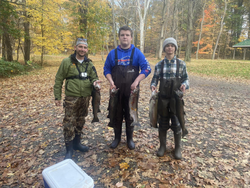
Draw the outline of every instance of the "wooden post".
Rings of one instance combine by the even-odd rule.
[[[233,60],[235,60],[235,47],[234,49],[233,56]]]

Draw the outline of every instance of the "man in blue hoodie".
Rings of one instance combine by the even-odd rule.
[[[116,109],[115,120],[113,125],[109,125],[114,128],[115,139],[110,146],[113,150],[117,147],[121,139],[123,117],[125,118],[126,126],[127,144],[129,149],[133,150],[135,147],[133,140],[133,134],[134,126],[131,125],[133,121],[130,116],[129,109],[129,98],[131,91],[133,91],[138,87],[140,82],[144,79],[151,73],[151,69],[149,64],[143,53],[132,44],[131,45],[133,34],[131,28],[127,26],[124,26],[119,29],[119,36],[120,44],[117,48],[112,50],[108,55],[104,67],[104,74],[110,84],[110,90],[119,88],[117,95],[118,95],[118,101]]]

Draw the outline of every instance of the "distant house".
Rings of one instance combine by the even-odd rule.
[[[232,46],[234,48],[233,59],[235,59],[235,48],[243,48],[244,49],[243,60],[245,60],[246,54],[246,49],[249,48],[250,48],[250,39],[246,39],[248,40],[245,40],[239,43]]]

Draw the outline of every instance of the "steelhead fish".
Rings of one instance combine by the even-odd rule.
[[[158,123],[158,91],[157,93],[155,89],[151,94],[149,105],[149,109],[150,125],[151,127],[158,128],[157,121]]]
[[[93,117],[93,121],[92,119],[91,123],[95,122],[99,122],[99,117],[98,119],[97,113],[100,112],[100,102],[101,98],[100,91],[100,85],[98,84],[96,84],[93,89],[92,92],[92,101]]]
[[[141,126],[139,122],[138,121],[138,104],[139,92],[139,88],[136,88],[135,90],[130,93],[129,102],[130,115],[133,121],[131,125],[131,126],[135,126],[136,125]]]
[[[185,121],[184,114],[185,116],[184,107],[184,102],[182,98],[183,96],[183,92],[179,90],[175,91],[176,107],[176,115],[180,123],[182,130],[182,137],[186,136],[188,133],[188,132],[185,126]]]
[[[120,88],[116,89],[115,88],[111,90],[110,95],[109,107],[108,108],[109,112],[108,117],[110,120],[109,124],[107,125],[110,127],[114,127],[114,124],[117,107],[118,101],[118,94],[117,94],[119,89]]]

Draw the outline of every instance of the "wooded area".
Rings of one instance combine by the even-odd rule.
[[[0,35],[1,47],[0,51],[2,58],[8,61],[18,60],[21,54],[26,63],[31,60],[31,54],[41,55],[41,64],[43,64],[43,59],[44,55],[70,53],[77,37],[83,37],[88,39],[89,51],[92,54],[101,53],[104,59],[104,54],[106,54],[118,44],[118,38],[117,33],[120,26],[127,25],[132,28],[134,33],[133,42],[142,52],[154,54],[159,60],[162,55],[162,42],[167,37],[173,37],[177,39],[179,47],[178,54],[185,58],[185,61],[190,61],[191,57],[216,59],[214,58],[232,59],[234,51],[232,46],[249,38],[250,38],[250,7],[249,0],[52,0],[0,0]],[[242,60],[243,49],[238,48],[234,57]],[[246,59],[250,59],[250,53],[246,53],[247,55]]]

